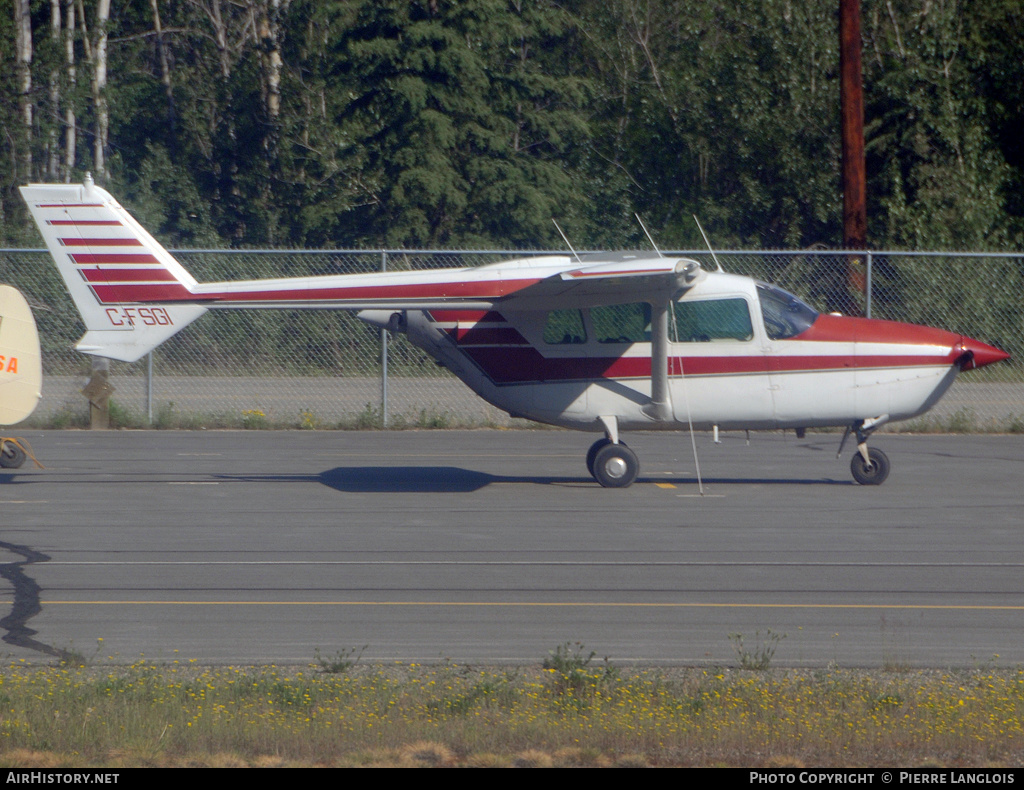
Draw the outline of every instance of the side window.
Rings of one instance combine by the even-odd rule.
[[[590,309],[590,320],[598,343],[624,343],[649,342],[651,337],[651,323],[650,306],[644,302],[595,307]]]
[[[674,304],[676,330],[678,342],[705,342],[726,340],[743,341],[753,340],[753,333],[751,320],[747,302],[741,298],[697,301],[681,301]]]
[[[564,309],[548,312],[543,337],[544,342],[551,345],[570,344],[582,344],[586,342],[586,335],[581,311],[577,309]]]

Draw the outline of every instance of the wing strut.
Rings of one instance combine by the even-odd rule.
[[[670,319],[674,318],[673,299],[651,304],[651,401],[642,409],[647,415],[658,421],[674,421],[674,413],[669,386],[669,368],[668,361]],[[683,376],[684,395],[696,470],[699,493],[703,496],[704,492],[686,389],[685,376]]]
[[[668,380],[669,317],[673,302],[667,302],[651,303],[651,401],[643,410],[649,416],[658,421],[669,421],[673,419],[673,411]]]

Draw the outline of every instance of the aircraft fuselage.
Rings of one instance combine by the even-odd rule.
[[[408,311],[404,320],[410,340],[443,364],[483,398],[512,415],[579,430],[603,431],[600,415],[615,415],[621,429],[680,429],[691,421],[695,428],[754,429],[841,426],[887,414],[890,421],[911,418],[926,411],[942,396],[963,366],[983,344],[943,330],[893,322],[820,314],[806,317],[810,324],[787,337],[777,337],[779,325],[765,322],[758,285],[747,277],[711,272],[674,303],[667,362],[672,418],[661,420],[650,414],[652,357],[649,311],[642,303],[556,311],[464,310]]]

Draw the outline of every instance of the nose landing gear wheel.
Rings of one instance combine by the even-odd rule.
[[[635,481],[639,471],[639,465],[637,457],[626,445],[609,443],[597,450],[594,457],[592,473],[596,480],[604,487],[627,487]]]
[[[851,460],[851,471],[856,482],[862,485],[881,485],[887,478],[890,468],[890,463],[886,453],[876,448],[869,448],[868,453],[871,462],[870,466],[866,464],[860,452],[856,452]]]

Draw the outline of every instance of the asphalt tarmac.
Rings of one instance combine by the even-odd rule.
[[[365,646],[363,660],[476,663],[537,662],[558,644],[578,642],[619,664],[734,665],[773,650],[773,666],[1016,666],[1024,661],[1024,436],[875,436],[893,464],[883,487],[858,487],[848,473],[852,442],[836,460],[840,435],[752,434],[725,434],[717,446],[706,433],[696,437],[705,494],[699,492],[689,438],[684,434],[628,434],[626,440],[640,456],[641,479],[628,490],[601,489],[586,473],[582,456],[595,437],[558,430],[378,432],[31,432],[26,435],[46,469],[0,470],[0,604],[4,659],[46,661],[68,649],[95,660],[196,660],[202,663],[300,663]]]

